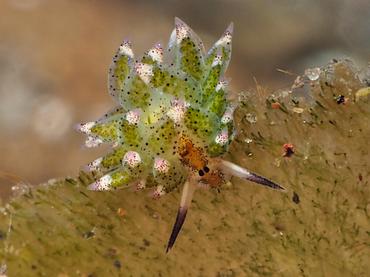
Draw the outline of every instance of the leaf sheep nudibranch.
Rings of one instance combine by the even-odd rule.
[[[149,50],[140,58],[135,58],[130,41],[124,41],[115,53],[108,75],[109,92],[118,103],[117,107],[96,121],[80,124],[78,129],[87,135],[86,147],[96,147],[103,143],[109,143],[113,146],[110,153],[93,161],[87,166],[88,170],[97,172],[102,176],[89,186],[90,190],[104,191],[133,185],[140,189],[153,187],[153,196],[158,197],[173,190],[183,184],[183,191],[177,217],[167,247],[167,251],[172,248],[185,219],[194,191],[199,187],[218,188],[233,176],[239,177],[275,189],[284,190],[284,188],[267,179],[220,158],[227,150],[234,136],[233,113],[236,106],[227,99],[227,84],[224,75],[230,61],[233,24],[229,26],[221,37],[206,54],[202,41],[198,37],[184,22],[177,18],[165,55],[162,46],[158,44]]]

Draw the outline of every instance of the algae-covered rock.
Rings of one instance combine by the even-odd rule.
[[[94,178],[82,173],[79,177],[56,181],[30,188],[12,199],[0,211],[0,272],[12,276],[366,276],[370,269],[370,148],[368,144],[370,136],[370,104],[367,84],[350,61],[333,61],[329,66],[308,71],[296,81],[292,88],[269,95],[259,88],[257,92],[241,95],[241,102],[236,114],[238,134],[227,158],[270,178],[287,188],[288,193],[279,193],[236,179],[221,191],[205,190],[196,194],[183,229],[173,250],[166,255],[166,244],[179,203],[179,190],[153,201],[145,192],[136,192],[129,189],[93,193],[85,188]]]

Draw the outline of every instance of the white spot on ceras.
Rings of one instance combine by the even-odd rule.
[[[152,198],[153,197],[155,199],[157,199],[162,196],[166,193],[163,185],[158,185],[154,191],[153,192]]]
[[[103,158],[101,157],[91,162],[87,165],[87,169],[91,171],[98,170],[100,166],[102,161],[103,161]]]
[[[181,122],[184,116],[186,111],[189,106],[189,104],[183,101],[177,99],[173,99],[171,102],[171,106],[167,112],[167,116],[170,118],[177,124]]]
[[[85,134],[90,134],[91,132],[91,128],[97,123],[95,122],[85,122],[87,123],[82,123],[77,125],[76,129],[81,132]]]
[[[179,44],[180,44],[182,40],[188,36],[189,36],[189,30],[187,26],[180,22],[178,23],[177,23],[175,27],[176,33],[176,43]]]
[[[158,63],[162,63],[163,61],[163,49],[159,43],[153,48],[148,51],[148,55],[155,61]]]
[[[214,67],[218,65],[222,65],[222,56],[218,54],[217,54],[214,59],[211,66]]]
[[[216,42],[214,46],[217,47],[222,46],[226,46],[226,45],[231,43],[232,39],[232,34],[230,33],[232,32],[226,31],[220,39]]]
[[[144,180],[140,180],[136,182],[135,185],[135,190],[137,191],[142,190],[146,188],[146,181]]]
[[[111,176],[110,175],[106,175],[102,177],[95,182],[88,186],[89,191],[90,190],[99,191],[104,191],[109,190],[111,189],[111,185],[113,180]]]
[[[227,129],[224,129],[216,136],[215,141],[216,143],[222,146],[226,145],[229,139],[228,133]]]
[[[138,109],[133,109],[135,110],[128,111],[125,116],[125,117],[129,124],[134,125],[134,124],[138,124],[140,120],[140,110]]]
[[[89,136],[85,142],[85,146],[89,148],[93,148],[98,146],[102,144],[103,142],[103,140],[99,138],[93,136]]]
[[[160,158],[156,157],[154,163],[153,168],[156,172],[163,173],[165,173],[164,174],[168,172],[170,167],[170,163],[166,160],[162,158]]]
[[[224,90],[228,84],[229,83],[225,80],[220,80],[217,84],[215,89],[218,93],[219,90]]]
[[[153,75],[153,69],[152,65],[147,64],[143,63],[136,63],[134,68],[136,73],[144,82],[144,83],[148,84],[150,82],[151,78]]]
[[[119,50],[119,54],[122,55],[129,56],[127,57],[133,58],[134,56],[133,51],[131,47],[131,43],[129,41],[125,41],[120,45]]]
[[[224,124],[226,124],[232,121],[233,119],[233,115],[235,108],[234,106],[231,106],[227,107],[225,112],[221,119],[221,122]]]
[[[123,160],[123,164],[127,164],[126,163],[130,166],[129,167],[133,168],[137,166],[141,163],[141,159],[140,154],[134,151],[129,151],[124,155]]]

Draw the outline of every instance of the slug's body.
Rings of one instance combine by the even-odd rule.
[[[235,106],[227,100],[227,83],[223,76],[229,63],[231,55],[232,23],[223,35],[206,54],[202,42],[192,30],[183,22],[176,18],[175,25],[165,55],[160,45],[153,46],[141,59],[135,59],[130,42],[126,41],[121,44],[109,69],[109,91],[119,104],[117,108],[105,115],[99,120],[78,125],[79,130],[88,135],[85,146],[94,147],[106,142],[112,144],[112,151],[105,156],[95,160],[88,165],[88,169],[99,173],[101,177],[88,187],[92,190],[108,190],[133,185],[139,188],[154,187],[154,196],[160,196],[173,190],[179,186],[184,185],[180,208],[168,245],[167,250],[172,247],[184,221],[194,191],[198,186],[219,187],[233,175],[243,178],[277,189],[284,189],[268,180],[220,158],[226,151],[234,136],[233,113]]]

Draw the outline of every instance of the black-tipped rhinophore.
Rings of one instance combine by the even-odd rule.
[[[193,180],[189,179],[186,183],[185,181],[184,187],[182,193],[180,204],[177,215],[175,223],[172,229],[171,235],[169,239],[166,251],[166,253],[172,248],[181,229],[185,220],[188,209],[190,206],[191,201],[195,190],[197,186],[195,182]]]
[[[172,230],[171,235],[169,239],[166,251],[166,253],[172,248],[181,229],[186,217],[187,213],[187,207],[180,207],[178,211],[175,223]]]
[[[264,177],[258,175],[252,172],[249,172],[250,176],[245,177],[245,179],[249,180],[258,184],[260,184],[271,188],[277,190],[281,190],[285,191],[286,189],[283,187]]]
[[[220,160],[222,169],[227,172],[231,175],[248,180],[249,180],[255,183],[272,188],[272,189],[284,191],[286,190],[285,188],[279,185],[264,177],[258,175],[252,172],[249,172],[248,170],[228,161],[222,160]]]

